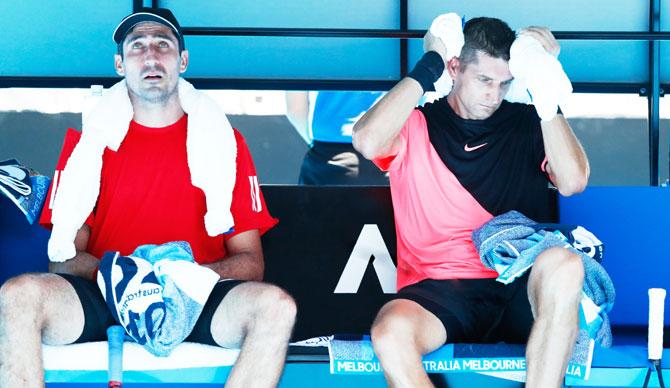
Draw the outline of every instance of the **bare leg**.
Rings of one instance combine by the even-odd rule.
[[[74,342],[80,336],[84,326],[84,314],[75,290],[65,279],[53,274],[25,274],[8,280],[0,289],[0,387],[21,387],[25,388],[44,387],[44,376],[41,355],[41,343],[52,344],[66,344]]]
[[[423,367],[422,362],[422,355],[437,349],[445,343],[447,334],[443,325],[438,318],[415,302],[402,299],[396,299],[384,305],[378,314],[372,327],[371,335],[374,348],[383,368],[387,382],[390,387],[432,387],[433,385]]]
[[[239,356],[226,382],[226,387],[273,387],[277,385],[283,370],[288,344],[295,321],[296,309],[295,301],[285,292],[276,286],[254,282],[248,282],[237,286],[228,293],[217,309],[212,319],[211,329],[213,338],[220,346],[232,348],[241,347]],[[256,366],[262,364],[262,369]]]
[[[577,336],[578,326],[579,303],[583,286],[584,272],[582,260],[579,256],[562,248],[553,248],[539,255],[533,267],[528,284],[528,295],[535,320],[526,349],[527,367],[527,387],[561,387],[567,365]]]

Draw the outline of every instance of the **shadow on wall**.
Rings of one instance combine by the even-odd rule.
[[[68,127],[81,128],[81,114],[73,113],[47,114],[32,111],[24,112],[0,112],[0,159],[17,158],[22,164],[35,170],[44,175],[53,176],[53,171],[59,155],[65,133]]]
[[[649,185],[649,148],[648,123],[647,119],[620,118],[616,119],[602,118],[567,119],[584,147],[589,159],[591,167],[591,175],[589,185],[596,186],[636,185],[641,186]],[[662,182],[668,178],[668,128],[670,124],[670,120],[662,120],[660,138],[660,160],[659,167]]]
[[[569,120],[587,152],[591,165],[590,185],[649,185],[649,162],[647,119],[621,119],[579,118]],[[70,127],[81,128],[81,115],[74,113],[48,114],[36,112],[0,112],[0,160],[16,158],[26,165],[46,175],[52,175],[66,129]],[[254,159],[261,183],[292,184],[297,182],[300,168],[307,146],[284,116],[265,116],[229,115],[230,121],[245,137]],[[668,176],[668,134],[669,120],[662,120],[661,125],[661,156],[660,169],[663,182]]]

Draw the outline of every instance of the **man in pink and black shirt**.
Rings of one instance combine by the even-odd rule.
[[[428,32],[424,39],[425,54],[411,73],[401,81],[356,124],[353,139],[355,147],[383,170],[389,170],[397,233],[398,295],[381,309],[372,327],[372,341],[390,386],[408,387],[432,386],[421,364],[421,357],[448,342],[496,342],[527,343],[527,387],[557,387],[561,384],[577,331],[579,298],[582,290],[583,268],[579,257],[563,249],[547,250],[539,256],[530,274],[507,286],[495,281],[498,274],[482,265],[471,239],[471,232],[495,216],[514,209],[538,221],[549,221],[552,214],[552,196],[550,182],[565,196],[583,191],[588,179],[589,167],[586,155],[561,112],[541,119],[534,106],[503,101],[513,79],[509,70],[510,48],[517,36],[502,20],[476,17],[464,26],[465,43],[459,56],[449,55],[442,41]],[[453,80],[453,89],[447,97],[420,108],[414,108],[445,70]],[[529,27],[519,34],[535,38],[550,53],[558,52],[558,43],[546,28]]]

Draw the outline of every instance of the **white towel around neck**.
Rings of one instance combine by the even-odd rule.
[[[110,88],[107,94],[102,97],[90,113],[84,117],[82,135],[71,155],[61,176],[55,197],[52,215],[53,230],[48,244],[48,256],[52,262],[62,262],[74,257],[76,253],[74,242],[76,234],[94,208],[99,194],[103,154],[106,147],[116,152],[126,135],[133,116],[133,110],[124,79]],[[204,191],[207,211],[204,217],[206,231],[212,237],[229,231],[234,223],[230,210],[235,182],[237,149],[233,130],[221,107],[211,98],[193,87],[190,83],[180,78],[178,84],[178,94],[182,109],[189,115],[186,141],[188,164],[193,185]]]

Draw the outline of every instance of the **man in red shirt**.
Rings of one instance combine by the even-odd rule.
[[[50,274],[25,274],[7,281],[0,290],[0,386],[35,387],[44,385],[41,363],[41,343],[55,345],[104,340],[106,328],[115,323],[94,280],[102,253],[116,250],[127,256],[140,245],[186,240],[191,246],[196,262],[215,271],[221,278],[210,295],[188,341],[241,349],[239,357],[228,378],[228,387],[275,386],[280,377],[290,336],[295,320],[296,306],[292,298],[281,289],[261,282],[264,266],[260,235],[277,223],[266,210],[250,154],[240,133],[233,131],[237,149],[235,182],[230,210],[234,221],[233,231],[222,235],[209,236],[203,219],[207,209],[204,192],[191,183],[186,140],[189,119],[182,108],[177,87],[180,75],[187,69],[189,59],[178,22],[168,9],[144,9],[124,18],[113,35],[120,50],[115,57],[115,69],[125,80],[134,115],[118,151],[104,150],[100,190],[94,211],[77,233],[75,240],[76,256],[68,261],[50,263]],[[63,168],[79,138],[78,132],[68,131],[57,170]],[[40,223],[51,224],[51,203],[47,203]],[[58,187],[58,170],[52,189]],[[211,179],[222,179],[212,174]]]

